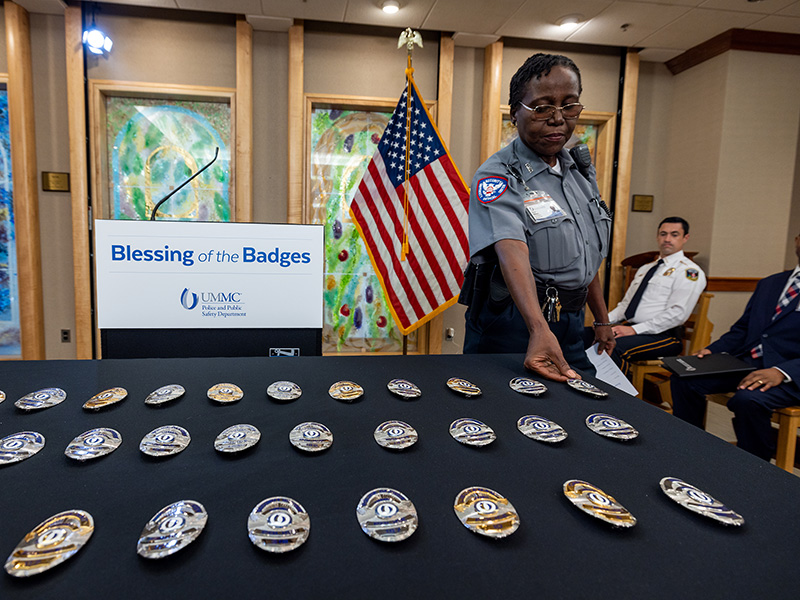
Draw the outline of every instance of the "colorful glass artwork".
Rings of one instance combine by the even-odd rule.
[[[159,209],[158,218],[175,220],[232,221],[230,144],[231,140],[231,108],[227,102],[185,101],[106,96],[106,139],[109,170],[108,181],[111,219],[148,220],[155,204],[213,159],[217,146],[220,154],[213,165],[173,196]]]
[[[13,209],[13,191],[7,90],[1,88],[0,93],[0,355],[6,357],[21,357],[20,318],[18,300],[18,289],[14,214]]]
[[[325,253],[323,352],[398,352],[402,350],[402,334],[395,326],[379,280],[375,273],[364,244],[350,216],[349,205],[392,113],[316,107],[312,110],[311,124],[310,184],[308,222],[325,225],[326,236]],[[408,351],[416,350],[416,332],[408,335]]]

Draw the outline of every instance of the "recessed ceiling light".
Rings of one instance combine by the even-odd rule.
[[[563,29],[568,30],[574,29],[578,27],[580,23],[582,23],[584,19],[583,15],[579,14],[570,14],[564,16],[560,18],[556,21],[556,25]]]
[[[394,14],[398,12],[400,7],[399,8],[399,3],[395,0],[387,0],[382,3],[381,7],[383,11],[388,14]]]

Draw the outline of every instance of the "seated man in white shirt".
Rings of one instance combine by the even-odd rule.
[[[682,249],[689,238],[689,223],[680,217],[666,217],[659,225],[657,236],[660,255],[658,260],[642,266],[638,271],[620,303],[608,315],[617,343],[611,357],[627,376],[630,371],[630,362],[653,359],[662,356],[674,356],[683,353],[682,326],[690,315],[700,295],[706,286],[706,276],[697,264],[685,257]]]

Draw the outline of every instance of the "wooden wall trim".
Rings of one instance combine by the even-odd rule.
[[[482,163],[499,150],[501,135],[502,117],[498,108],[501,103],[501,86],[503,55],[503,41],[501,40],[486,47],[484,57],[483,89],[482,106],[481,133],[480,162]]]
[[[9,73],[8,90],[9,117],[13,187],[13,200],[18,272],[18,292],[20,312],[22,358],[26,360],[38,360],[45,359],[44,319],[38,199],[37,165],[35,135],[35,122],[29,17],[27,11],[17,4],[7,1],[4,6],[8,68]]]
[[[623,89],[617,174],[616,199],[614,209],[614,224],[610,263],[611,267],[608,306],[614,308],[624,294],[622,261],[625,257],[626,247],[633,151],[639,71],[639,54],[634,51],[628,51],[626,57]]]
[[[289,29],[288,36],[289,49],[288,92],[288,173],[287,223],[304,223],[303,185],[306,178],[306,172],[303,127],[304,93],[304,28],[302,20],[296,20],[294,25]]]
[[[741,50],[758,52],[800,55],[800,35],[796,34],[740,29],[731,29],[690,49],[665,63],[674,76],[729,50]]]
[[[241,16],[236,23],[236,96],[235,181],[235,222],[251,222],[253,213],[253,51],[253,27]]]
[[[713,292],[751,292],[755,290],[757,284],[762,278],[736,277],[708,277],[706,291]]]
[[[92,339],[93,331],[90,250],[92,244],[89,227],[87,154],[86,137],[84,73],[82,34],[82,11],[80,6],[66,6],[65,12],[66,72],[70,167],[70,195],[71,199],[75,327],[76,359],[89,359],[93,358]]]

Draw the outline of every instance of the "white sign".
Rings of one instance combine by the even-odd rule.
[[[95,222],[95,250],[98,327],[102,329],[269,328],[321,328],[323,319],[323,295],[324,230],[322,226],[237,223],[102,220]]]

